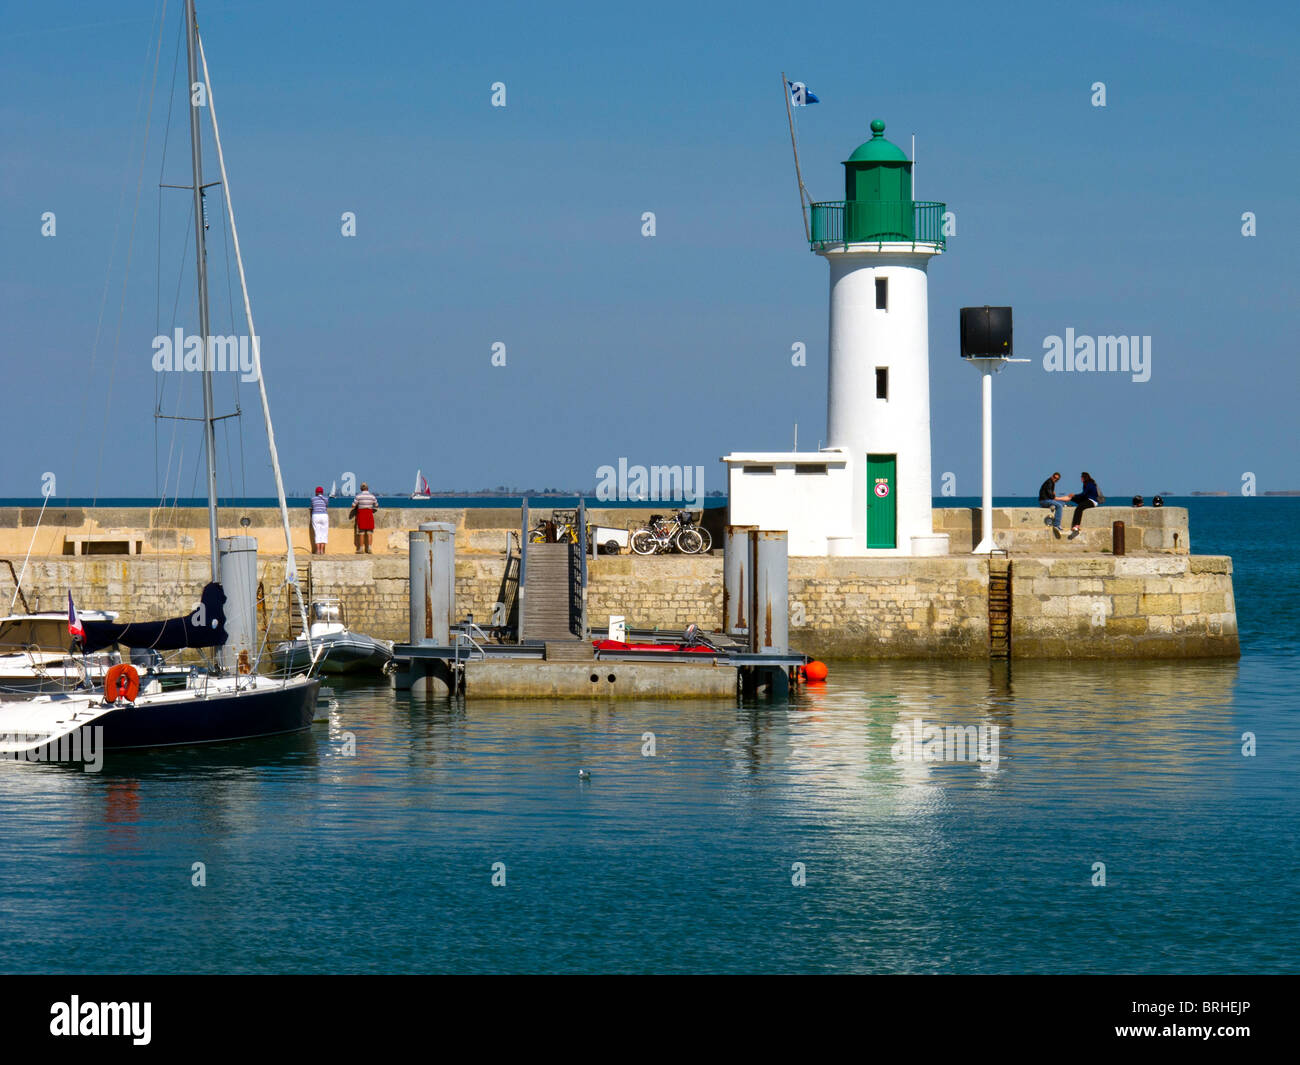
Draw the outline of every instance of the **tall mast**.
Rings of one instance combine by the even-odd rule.
[[[186,0],[187,50],[194,213],[196,238],[199,332],[202,341],[203,367],[202,383],[204,414],[204,428],[212,581],[219,581],[220,573],[217,539],[217,483],[215,454],[214,409],[207,278],[200,125],[198,109],[194,99],[195,87],[199,82],[197,59],[197,30],[194,0]]]

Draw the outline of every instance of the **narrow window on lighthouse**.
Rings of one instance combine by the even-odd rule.
[[[886,400],[888,399],[888,367],[878,367],[875,369],[876,385],[876,398]]]
[[[887,310],[888,306],[888,278],[875,278],[876,309]]]

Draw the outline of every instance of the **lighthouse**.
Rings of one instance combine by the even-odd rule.
[[[947,554],[948,537],[933,532],[929,395],[928,265],[944,251],[943,204],[913,200],[911,159],[884,135],[884,121],[871,122],[871,136],[844,161],[845,196],[842,201],[812,203],[809,216],[811,249],[829,264],[829,326],[826,447],[816,452],[728,454],[731,524],[788,530],[792,555],[902,556]]]

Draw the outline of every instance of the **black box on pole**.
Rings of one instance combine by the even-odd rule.
[[[965,307],[960,310],[961,353],[963,358],[989,357],[1011,357],[1013,350],[1012,307],[991,307],[986,305],[982,307]]]

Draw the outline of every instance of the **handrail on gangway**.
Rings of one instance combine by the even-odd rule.
[[[527,497],[523,497],[521,504],[520,558],[516,594],[516,643],[523,644],[525,635],[525,588],[527,553],[529,533],[529,503]]]

